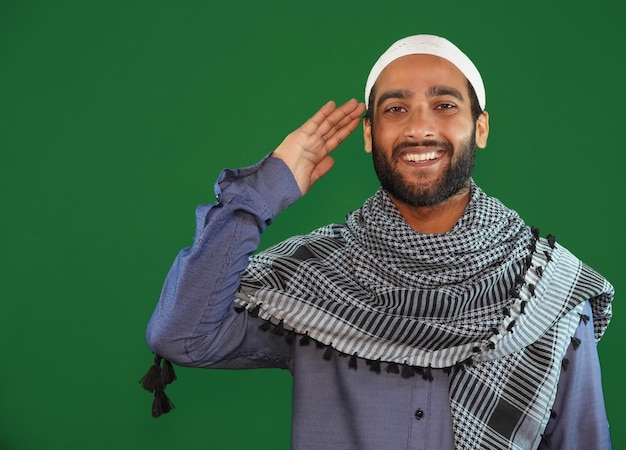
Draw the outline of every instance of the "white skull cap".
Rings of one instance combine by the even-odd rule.
[[[474,88],[481,109],[485,110],[486,99],[483,81],[477,68],[467,56],[457,47],[445,38],[432,35],[423,34],[406,37],[397,41],[386,51],[381,55],[372,68],[368,77],[365,90],[365,103],[369,108],[369,101],[370,93],[376,81],[382,72],[390,63],[399,58],[404,56],[416,54],[427,54],[437,56],[446,59],[457,67],[465,76]]]

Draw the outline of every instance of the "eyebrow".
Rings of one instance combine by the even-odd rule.
[[[392,90],[394,91],[389,91],[382,94],[381,95],[377,102],[377,106],[379,106],[385,101],[389,99],[408,99],[414,96],[413,91],[405,90]]]
[[[454,88],[446,86],[431,86],[427,92],[427,96],[431,98],[439,96],[444,96],[448,95],[453,97],[459,101],[464,103],[464,98],[460,91]],[[399,99],[403,100],[412,98],[414,94],[411,90],[394,90],[383,93],[377,101],[377,106],[379,106],[385,101],[389,99]]]
[[[453,97],[461,102],[465,102],[463,96],[460,91],[454,88],[446,86],[433,86],[428,89],[427,95],[430,97],[444,96],[448,95]]]

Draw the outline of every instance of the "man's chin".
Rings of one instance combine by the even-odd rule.
[[[419,207],[423,207],[434,206],[442,201],[440,196],[430,190],[423,190],[410,192],[397,190],[387,190],[391,197],[400,202],[410,206]]]
[[[407,205],[415,207],[433,207],[443,203],[456,195],[469,185],[468,183],[452,188],[449,186],[442,186],[442,183],[437,183],[434,185],[431,183],[419,183],[421,184],[410,188],[406,187],[402,189],[397,186],[391,186],[385,189],[393,199]]]

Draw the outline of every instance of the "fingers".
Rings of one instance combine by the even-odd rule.
[[[331,101],[327,103],[299,128],[288,135],[274,151],[273,156],[282,159],[291,171],[303,195],[307,192],[315,181],[328,172],[335,162],[328,154],[333,150],[354,131],[360,122],[360,116],[365,110],[365,105],[353,99],[338,107]]]
[[[333,150],[339,146],[357,127],[361,121],[360,114],[356,118],[348,117],[347,116],[347,120],[336,131],[336,132],[329,137],[327,137],[326,144],[326,149],[328,153]]]
[[[359,123],[361,114],[365,111],[365,105],[354,99],[351,99],[339,107],[335,107],[335,103],[331,101],[326,104],[302,126],[302,131],[310,136],[316,135],[321,139],[326,142],[330,141],[336,133],[344,134],[347,129],[349,133],[353,131],[357,124]],[[338,140],[340,143],[347,135]]]
[[[320,126],[322,125],[329,115],[331,115],[336,108],[335,101],[329,101],[309,119],[302,125],[301,130],[308,135],[312,135],[316,133]]]

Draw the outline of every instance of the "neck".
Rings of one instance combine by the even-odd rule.
[[[413,206],[402,202],[391,196],[389,196],[403,217],[412,228],[419,233],[424,234],[441,234],[450,231],[464,212],[470,200],[470,188],[467,187],[462,189],[454,195],[443,202],[433,206]]]

